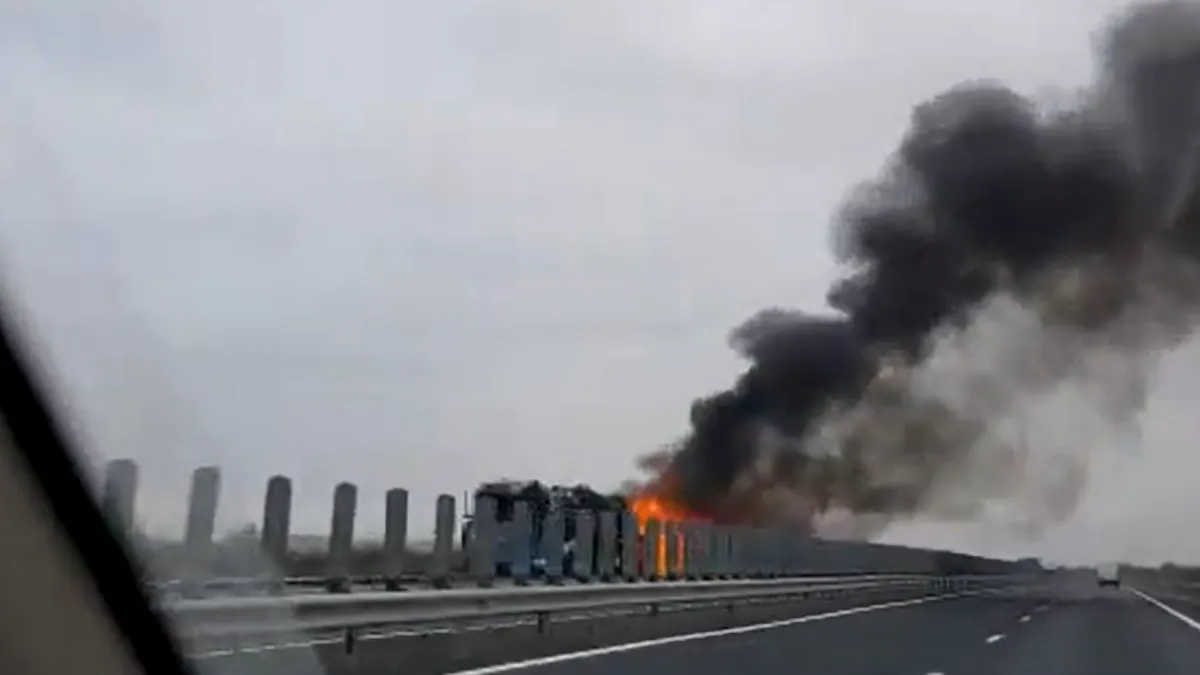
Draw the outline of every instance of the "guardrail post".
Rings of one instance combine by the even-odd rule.
[[[556,509],[546,514],[543,521],[541,537],[539,543],[539,556],[544,560],[543,573],[548,584],[560,584],[564,575],[563,557],[565,544],[563,514]]]
[[[447,494],[438,495],[436,503],[434,543],[432,554],[429,560],[427,573],[433,586],[437,588],[446,588],[450,586],[451,570],[451,560],[454,550],[454,545],[456,518],[456,510],[455,497]]]
[[[634,581],[639,578],[638,563],[638,549],[639,537],[637,517],[631,511],[623,511],[620,515],[621,547],[621,574],[626,581]]]
[[[353,535],[357,496],[357,488],[353,483],[342,482],[335,487],[333,501],[333,512],[329,539],[327,576],[326,587],[329,592],[347,592],[351,591],[350,570],[353,541]]]
[[[663,526],[663,536],[665,544],[666,579],[675,580],[679,579],[681,572],[681,566],[680,535],[678,523],[667,520]]]
[[[112,528],[124,539],[123,544],[129,547],[135,540],[134,534],[135,522],[135,507],[138,477],[138,465],[131,459],[118,459],[109,462],[106,466],[104,485],[101,500],[102,510],[107,517]]]
[[[278,592],[282,591],[287,573],[288,554],[290,531],[290,518],[292,499],[292,487],[290,479],[279,474],[270,478],[267,483],[260,541],[260,546],[269,565],[267,575],[270,592]]]
[[[385,585],[388,590],[402,590],[405,565],[407,539],[409,494],[407,490],[400,488],[393,488],[385,494],[385,526],[383,550]]]
[[[196,468],[193,473],[184,536],[184,549],[185,569],[183,581],[185,598],[200,594],[202,583],[211,576],[211,567],[213,560],[213,539],[219,495],[220,479],[220,469],[214,466]]]
[[[574,514],[575,522],[575,534],[572,561],[572,574],[577,581],[586,582],[591,580],[594,566],[594,541],[596,532],[595,517],[593,513],[585,511],[579,511]]]
[[[532,539],[533,534],[531,509],[528,502],[521,500],[515,503],[511,522],[509,527],[507,547],[510,553],[509,559],[511,575],[514,582],[519,585],[526,585],[531,575]]]
[[[598,513],[598,545],[596,553],[597,570],[600,581],[609,582],[613,580],[616,555],[616,513],[606,510]]]
[[[652,581],[656,581],[662,578],[666,569],[665,546],[661,530],[661,522],[656,519],[648,519],[644,527],[644,532],[641,538],[642,548],[642,578]]]
[[[498,528],[496,508],[497,504],[496,499],[490,495],[477,495],[475,500],[471,534],[468,544],[468,573],[478,586],[487,588],[494,584],[496,573],[496,552]]]

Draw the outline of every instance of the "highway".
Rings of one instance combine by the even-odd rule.
[[[532,634],[528,622],[460,632],[454,640],[441,641],[403,631],[360,641],[348,655],[334,639],[261,652],[200,659],[204,675],[265,674],[381,675],[419,673],[563,675],[728,675],[735,672],[750,675],[866,675],[908,673],[920,675],[1194,675],[1200,672],[1200,596],[1151,587],[1149,596],[1129,587],[1100,589],[1090,578],[1059,578],[1043,586],[1010,588],[963,596],[888,597],[847,601],[819,600],[783,607],[740,610],[736,620],[704,610],[638,620],[626,618],[574,622],[542,634]]]
[[[758,675],[795,675],[806,673],[837,675],[876,675],[890,673],[988,675],[1188,675],[1200,673],[1200,625],[1185,621],[1186,614],[1174,616],[1132,592],[1078,585],[1049,592],[1029,589],[1008,591],[993,595],[931,601],[831,616],[818,615],[788,623],[736,629],[717,634],[630,649],[607,648],[564,659],[480,668],[464,672],[473,675],[520,671],[532,675],[658,675],[681,672],[690,675],[726,675],[731,672]]]

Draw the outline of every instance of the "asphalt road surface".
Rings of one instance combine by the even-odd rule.
[[[1092,575],[1073,576],[1055,575],[1038,584],[955,596],[897,592],[738,608],[734,614],[719,608],[653,616],[565,617],[543,634],[527,622],[446,629],[425,633],[403,630],[360,637],[352,651],[344,648],[338,636],[298,639],[286,644],[194,654],[194,664],[201,675],[500,675],[898,675],[1200,675],[1200,592],[1147,583],[1138,587],[1098,588]]]
[[[1130,588],[1100,589],[1090,578],[1061,580],[1048,587],[1015,589],[984,596],[908,601],[824,613],[690,636],[686,635],[534,660],[460,671],[460,675],[489,675],[502,672],[535,675],[795,675],[936,675],[1200,675],[1200,628],[1195,607],[1176,599],[1158,600]]]

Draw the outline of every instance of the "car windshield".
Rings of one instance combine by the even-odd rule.
[[[188,655],[223,674],[300,667],[350,674],[576,668],[786,671],[801,662],[830,675],[884,672],[1198,672],[1200,656],[1200,539],[1188,535],[1200,488],[1193,456],[1200,305],[1200,10],[1194,2],[965,3],[449,0],[165,3],[146,0],[7,0],[0,12],[0,280],[83,453],[100,505],[139,558]]]

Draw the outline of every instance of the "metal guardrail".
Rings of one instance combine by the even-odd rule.
[[[281,579],[266,577],[233,577],[211,579],[192,585],[182,580],[151,581],[146,585],[160,598],[181,601],[189,601],[223,597],[235,601],[240,598],[284,595],[306,591],[328,591],[329,580],[323,577],[292,577]],[[349,578],[349,584],[359,592],[390,590],[416,591],[435,588],[429,586],[428,579],[417,575],[401,577],[385,577],[380,574]],[[875,581],[921,578],[929,578],[928,574],[879,573],[866,571],[847,570],[833,574],[827,572],[789,573],[786,577],[819,583],[827,579]],[[464,576],[457,587],[461,589],[463,585],[474,585],[475,580]],[[707,577],[699,580],[736,579],[745,577],[731,575],[722,577]],[[618,583],[636,583],[643,580],[622,578],[609,580]],[[509,583],[522,586],[531,585],[518,583],[510,579]],[[778,578],[777,575],[754,578]],[[576,582],[559,580],[559,584]]]
[[[811,593],[834,593],[923,587],[932,592],[963,590],[1025,579],[1030,575],[1003,575],[947,577],[911,575],[885,575],[881,578],[831,577],[672,582],[647,584],[516,587],[497,589],[463,589],[402,593],[373,592],[339,596],[324,595],[270,598],[188,600],[164,604],[165,611],[174,618],[178,634],[185,639],[218,639],[284,632],[350,630],[392,625],[456,622],[519,615],[537,615],[642,605],[651,606],[682,603],[733,602],[770,598],[778,599]]]

